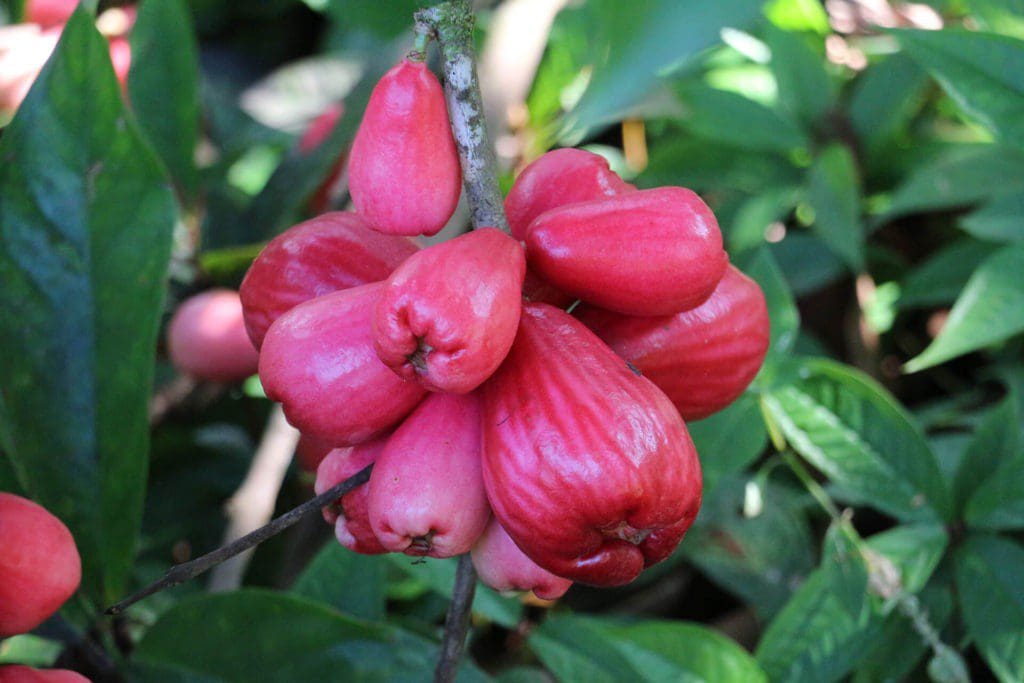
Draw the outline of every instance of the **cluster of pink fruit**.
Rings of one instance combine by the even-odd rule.
[[[81,578],[81,561],[72,535],[60,520],[38,504],[13,494],[0,492],[0,612],[0,639],[32,631],[57,611],[77,591]],[[18,665],[0,665],[0,683],[89,683],[86,678],[74,672],[60,669],[40,670]]]
[[[405,60],[382,78],[371,97],[349,157],[349,185],[356,212],[329,213],[294,227],[273,240],[255,260],[240,289],[247,333],[259,351],[259,374],[268,398],[281,402],[288,420],[303,433],[304,448],[330,450],[318,469],[316,489],[324,491],[373,463],[371,478],[324,511],[342,545],[362,553],[396,552],[445,558],[470,551],[482,581],[499,590],[533,590],[539,597],[557,598],[575,581],[596,585],[622,585],[671,553],[695,518],[701,498],[701,472],[684,420],[703,417],[733,402],[757,373],[768,347],[768,320],[764,298],[757,284],[729,265],[715,217],[697,195],[683,188],[637,189],[621,180],[599,156],[573,148],[547,153],[522,172],[505,203],[513,234],[487,226],[422,250],[410,237],[438,233],[453,213],[461,188],[459,161],[440,84],[422,63]],[[577,299],[576,318],[562,309]]]

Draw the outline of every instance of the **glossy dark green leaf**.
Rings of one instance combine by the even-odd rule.
[[[860,272],[864,267],[864,233],[860,218],[860,184],[854,159],[848,148],[838,144],[833,144],[820,153],[810,171],[807,192],[808,201],[815,213],[812,228],[833,251],[842,258],[854,272]]]
[[[917,593],[923,589],[943,557],[949,543],[949,538],[943,526],[936,524],[910,524],[895,527],[887,531],[871,536],[867,541],[867,546],[873,551],[883,555],[896,566],[900,573],[900,585],[907,593]]]
[[[772,52],[770,65],[778,86],[778,98],[780,105],[811,130],[820,124],[821,120],[832,104],[834,96],[834,89],[824,66],[823,52],[819,54],[799,35],[768,26],[764,35],[766,43]]]
[[[959,224],[965,231],[979,239],[1000,242],[1024,242],[1024,191],[1010,194],[996,197],[975,211],[959,220]]]
[[[1024,41],[1007,36],[955,29],[947,29],[941,31],[907,30],[895,32],[904,51],[932,73],[949,95],[968,113],[993,131],[998,138],[1019,148],[1024,148]]]
[[[184,0],[162,0],[155,2],[143,2],[139,7],[138,18],[131,32],[132,57],[128,83],[129,98],[141,129],[164,161],[183,197],[192,199],[197,189],[198,176],[195,161],[196,147],[198,143],[200,113],[198,75],[198,49],[188,6]]]
[[[816,561],[813,537],[799,498],[792,490],[781,486],[765,486],[760,482],[733,476],[706,493],[697,521],[680,547],[682,554],[714,582],[748,603],[763,617],[769,617],[783,606],[799,583],[815,568]],[[757,504],[745,505],[746,499],[755,497]],[[712,461],[714,456],[701,456],[704,462]]]
[[[446,598],[450,598],[454,584],[457,559],[437,559],[433,558],[419,559],[399,554],[385,556],[393,566],[409,577],[424,583],[432,591]],[[474,611],[497,623],[512,629],[518,622],[523,608],[517,599],[503,596],[489,588],[478,584],[474,602]]]
[[[591,127],[613,121],[651,92],[662,70],[693,57],[718,41],[723,27],[743,28],[757,19],[760,3],[753,0],[722,0],[713,4],[681,3],[676,0],[653,0],[641,3],[623,3],[616,0],[596,0],[587,4],[584,11],[595,14],[593,23],[600,31],[600,35],[592,36],[592,75],[582,98],[567,117],[569,135],[578,135]]]
[[[783,609],[771,622],[763,634],[755,654],[772,681],[780,683],[810,681],[825,683],[841,679],[860,661],[865,647],[874,642],[882,623],[873,617],[867,594],[867,572],[857,558],[847,558],[847,571],[833,571],[829,568],[818,569],[800,586]],[[860,596],[855,605],[842,596]]]
[[[794,300],[780,268],[769,250],[761,249],[749,260],[743,263],[744,271],[757,281],[765,295],[768,308],[771,328],[771,338],[770,353],[785,353],[793,348],[800,325],[800,316]]]
[[[996,251],[996,245],[971,239],[962,239],[951,242],[911,269],[900,283],[900,294],[898,305],[903,308],[953,304],[973,273],[983,261]]]
[[[784,154],[808,144],[808,139],[802,130],[794,123],[773,110],[741,95],[692,82],[686,82],[675,89],[684,110],[679,120],[683,127],[699,136],[739,148],[755,151],[770,151]]]
[[[156,156],[144,142],[123,105],[104,40],[94,28],[91,16],[81,8],[68,22],[57,49],[0,141],[0,225],[0,308],[18,325],[0,325],[0,413],[6,449],[28,493],[68,524],[82,553],[85,590],[99,602],[119,596],[133,564],[145,489],[148,440],[148,401],[152,382],[154,352],[176,208],[172,194]]]
[[[794,295],[798,297],[812,293],[833,282],[846,273],[843,263],[818,237],[806,232],[793,230],[789,232],[782,241],[770,245],[769,249],[784,274]]]
[[[678,622],[652,621],[619,624],[607,619],[577,616],[559,615],[548,619],[530,635],[529,644],[543,663],[559,681],[600,683],[619,681],[649,682],[674,680],[701,681],[720,683],[754,683],[767,680],[764,673],[745,651],[727,638],[709,629],[697,625]]]
[[[1020,425],[1016,401],[1013,396],[1008,396],[988,413],[984,421],[979,425],[965,450],[956,474],[954,488],[956,511],[962,513],[966,504],[981,486],[991,479],[1000,467],[1015,458],[1024,459],[1024,454],[1018,454],[1018,445],[1020,441]],[[1024,497],[1023,490],[1020,497]]]
[[[796,367],[797,381],[774,388],[761,397],[764,407],[792,448],[828,477],[843,495],[856,502],[870,505],[902,519],[932,521],[948,518],[950,513],[949,495],[935,459],[919,428],[890,394],[873,380],[851,367],[823,359],[806,359]]]
[[[734,257],[741,253],[764,245],[769,231],[773,223],[783,222],[797,204],[803,193],[802,188],[788,186],[767,188],[742,203],[729,223],[720,222],[728,252]]]
[[[694,137],[674,135],[652,148],[650,162],[637,181],[638,186],[645,188],[667,185],[681,185],[697,191],[733,189],[754,194],[760,193],[765,187],[766,179],[770,178],[773,184],[796,185],[802,181],[802,173],[784,156],[773,154],[751,154],[749,151]]]
[[[957,146],[942,153],[928,163],[919,165],[907,179],[894,191],[889,205],[880,220],[888,220],[903,214],[966,206],[1002,194],[1024,190],[1024,153],[990,144]]]
[[[688,422],[687,426],[701,459],[704,491],[706,497],[714,488],[717,482],[727,475],[738,472],[757,458],[767,445],[767,435],[756,398],[746,393],[725,409],[711,416],[695,422]]]
[[[352,616],[369,620],[383,620],[385,613],[387,568],[386,561],[382,557],[357,554],[329,540],[292,586],[293,593],[330,605],[336,609]]]
[[[1017,543],[995,536],[973,536],[955,554],[956,583],[964,622],[977,648],[999,679],[1005,681],[1024,681],[1024,574],[1020,570],[1024,565],[1024,549]]]
[[[1003,248],[985,260],[973,274],[957,299],[941,332],[923,352],[906,364],[907,372],[914,372],[934,366],[961,355],[995,344],[1024,331],[1024,290],[1021,286],[1021,275],[1024,271],[1024,244]]]
[[[148,630],[132,655],[135,661],[156,673],[174,671],[190,680],[248,683],[258,681],[290,683],[309,680],[430,681],[438,650],[437,645],[394,627],[353,619],[322,605],[294,595],[251,589],[231,593],[199,596],[183,600],[167,612]],[[459,681],[480,681],[484,677],[469,663],[462,664]],[[141,680],[167,680],[154,675]]]

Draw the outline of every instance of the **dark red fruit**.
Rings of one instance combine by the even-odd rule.
[[[565,205],[609,197],[634,191],[635,187],[621,179],[609,166],[607,161],[599,155],[581,149],[565,148],[547,152],[527,166],[516,179],[505,201],[505,208],[513,237],[524,241],[530,223],[537,217],[548,210]]]
[[[282,403],[287,420],[303,433],[342,446],[357,444],[382,434],[406,416],[423,398],[425,391],[419,384],[402,380],[380,362],[373,348],[371,319],[384,284],[374,283],[332,293],[300,304],[277,319],[267,332],[260,355],[259,374],[268,398]]]
[[[583,305],[573,312],[621,357],[630,362],[667,394],[685,420],[697,420],[717,412],[731,403],[743,392],[759,371],[769,346],[770,328],[765,299],[759,285],[731,265],[709,299],[695,309],[665,317],[631,317]]]
[[[668,315],[697,306],[709,297],[724,273],[728,258],[722,247],[722,237],[713,214],[697,195],[685,188],[665,187],[555,208],[541,215],[530,224],[526,239],[528,263],[540,277],[557,287],[590,303],[628,315]]]
[[[593,585],[621,585],[634,579],[643,568],[664,559],[676,547],[698,512],[701,494],[700,464],[685,426],[671,402],[651,382],[634,372],[586,327],[563,311],[543,304],[525,304],[517,340],[502,367],[484,386],[484,480],[492,509],[517,546],[538,565],[559,576]]]
[[[420,248],[409,238],[384,235],[370,229],[357,214],[349,212],[331,212],[293,226],[272,240],[254,261],[241,285],[240,294],[245,317],[245,324],[252,341],[259,349],[268,328],[279,316],[299,304],[322,295],[386,279],[397,266]]]
[[[442,229],[454,212],[461,190],[461,175],[458,154],[450,125],[443,91],[436,78],[423,63],[404,60],[382,77],[372,93],[351,150],[349,165],[349,187],[356,210],[374,229],[388,234],[409,235],[433,235]]]
[[[417,380],[430,390],[463,393],[471,391],[484,382],[504,359],[515,337],[519,320],[521,295],[525,266],[523,249],[517,241],[495,228],[481,228],[426,249],[407,259],[387,280],[374,319],[374,342],[380,359],[405,379]]]

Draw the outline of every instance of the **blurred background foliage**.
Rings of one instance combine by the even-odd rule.
[[[762,283],[772,315],[772,350],[754,386],[731,408],[690,426],[705,469],[705,501],[697,523],[674,556],[619,590],[574,589],[557,604],[479,591],[463,680],[952,681],[1024,681],[1024,456],[1020,431],[1024,378],[1024,6],[1021,0],[960,0],[902,3],[879,0],[636,0],[510,0],[477,3],[481,82],[504,188],[525,164],[554,146],[579,145],[607,156],[614,169],[639,186],[684,185],[701,193],[718,217],[733,262]],[[454,574],[452,562],[352,555],[328,541],[330,528],[314,520],[258,548],[240,592],[207,594],[202,579],[158,595],[114,621],[97,616],[101,606],[178,562],[214,548],[224,533],[224,506],[245,475],[271,408],[254,380],[237,389],[181,384],[156,341],[160,323],[184,296],[214,284],[235,286],[264,241],[310,214],[309,199],[351,141],[373,82],[410,47],[413,0],[143,0],[131,37],[133,59],[124,104],[89,15],[72,19],[52,60],[0,138],[2,306],[27,321],[0,335],[4,355],[39,348],[27,361],[47,382],[20,386],[18,362],[2,366],[0,490],[23,491],[64,513],[87,557],[84,595],[39,632],[0,643],[0,662],[52,663],[58,656],[87,668],[97,646],[133,681],[422,680],[430,675]],[[28,262],[71,294],[87,291],[93,308],[69,318],[67,301],[7,281]],[[337,101],[346,115],[319,148],[301,152],[298,137],[313,118]],[[310,496],[310,475],[293,466],[275,505],[281,511]],[[27,239],[56,215],[74,217],[43,246]],[[165,264],[171,276],[163,311],[153,311],[164,287],[152,272]],[[21,17],[19,0],[2,5],[9,24]],[[459,211],[444,236],[465,230],[466,214]],[[87,268],[67,257],[68,251],[91,255]],[[346,206],[343,183],[332,205]]]

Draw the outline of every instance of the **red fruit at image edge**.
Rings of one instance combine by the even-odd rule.
[[[558,576],[588,584],[608,586],[629,583],[645,567],[665,559],[678,544],[698,513],[702,488],[700,466],[686,427],[669,399],[648,380],[635,373],[585,326],[564,312],[545,304],[524,304],[519,333],[510,354],[496,374],[484,385],[483,474],[490,506],[518,547],[534,562]]]
[[[609,167],[607,160],[595,153],[573,148],[564,148],[547,152],[527,166],[516,179],[504,203],[512,235],[518,240],[525,240],[529,223],[548,210],[569,204],[615,196],[636,190],[635,186],[625,182]]]
[[[48,28],[65,24],[78,6],[78,0],[28,0],[25,4],[24,17],[26,22],[38,24],[44,28]]]
[[[555,208],[541,215],[530,224],[526,239],[528,264],[540,277],[566,292],[603,308],[630,315],[668,315],[697,306],[709,297],[724,273],[728,260],[722,245],[722,237],[713,213],[695,193],[683,188],[663,187]]]
[[[452,134],[442,87],[423,62],[413,62],[406,59],[386,73],[374,88],[350,152],[349,171],[349,188],[356,210],[375,229],[383,233],[405,235],[434,235],[443,228],[455,210],[461,190],[461,175],[457,149]]]
[[[371,319],[384,284],[374,283],[328,294],[300,304],[277,319],[269,329],[260,352],[259,375],[268,398],[282,403],[287,420],[301,432],[339,446],[354,445],[378,436],[404,418],[423,398],[425,391],[419,384],[402,380],[379,360],[373,347]]]
[[[0,639],[31,631],[56,612],[78,588],[81,578],[81,563],[78,551],[71,533],[59,519],[37,503],[12,494],[0,492],[0,598]]]
[[[521,244],[496,228],[484,227],[423,250],[407,259],[386,281],[374,319],[374,345],[381,360],[403,378],[419,382],[429,390],[466,393],[481,385],[498,367],[509,351],[519,323],[521,292],[525,269],[525,258]]]
[[[746,389],[761,367],[769,346],[770,326],[765,298],[758,284],[730,265],[711,297],[697,308],[671,316],[657,317],[630,317],[584,305],[573,312],[621,357],[632,363],[671,399],[685,420],[697,420],[708,416],[729,405]]]
[[[397,266],[419,250],[419,246],[409,238],[381,234],[369,228],[357,214],[350,212],[331,212],[293,226],[270,241],[250,266],[239,290],[247,329],[253,344],[260,348],[268,329],[277,318],[300,303],[330,293],[386,279]]]
[[[481,581],[491,588],[500,592],[515,591],[532,591],[537,597],[548,600],[554,600],[564,595],[571,585],[571,581],[554,575],[536,564],[522,552],[503,528],[496,517],[492,517],[486,529],[473,548],[471,554],[472,562]]]
[[[435,393],[428,396],[391,436],[375,465],[369,483],[369,519],[375,534],[386,549],[411,555],[444,558],[468,552],[484,530],[490,514],[481,476],[480,401],[478,394],[462,395]]]
[[[364,483],[340,498],[332,505],[323,509],[324,519],[334,526],[336,538],[342,546],[362,554],[379,554],[388,552],[381,544],[370,526],[368,514],[368,483]],[[377,461],[388,437],[382,437],[353,447],[332,450],[318,467],[314,493],[319,495],[356,474],[368,465]]]
[[[169,324],[167,332],[168,354],[173,365],[183,373],[201,380],[225,383],[233,383],[243,380],[256,372],[258,361],[258,353],[252,344],[246,331],[239,294],[229,289],[212,289],[187,299],[178,307]]]
[[[11,665],[7,666],[0,666],[0,683],[90,683],[89,679],[82,675],[66,669],[52,669],[44,670],[18,665]]]

